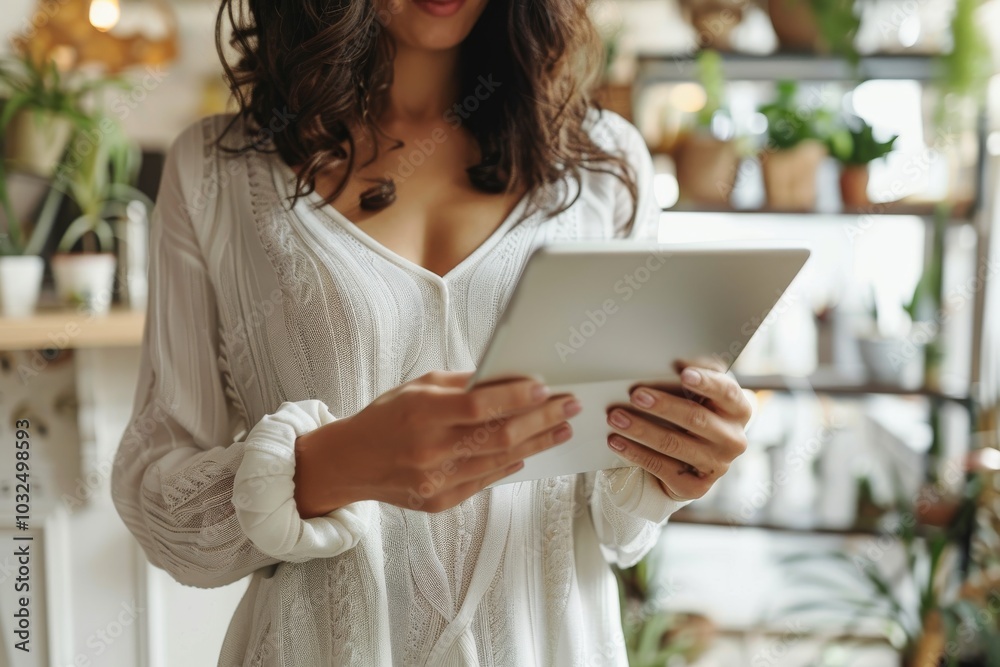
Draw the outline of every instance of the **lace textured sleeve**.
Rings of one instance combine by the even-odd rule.
[[[151,561],[182,583],[202,587],[222,586],[275,562],[333,555],[355,544],[363,529],[364,507],[345,508],[332,515],[303,522],[291,502],[291,478],[294,471],[294,431],[316,428],[333,419],[324,405],[283,404],[265,425],[258,424],[243,443],[236,436],[247,428],[226,396],[215,294],[187,204],[204,171],[204,139],[197,125],[181,136],[170,150],[150,228],[149,302],[138,389],[132,416],[116,455],[112,478],[112,496],[118,512]],[[236,478],[240,472],[247,483],[236,507]],[[294,424],[292,431],[274,427],[281,423]]]

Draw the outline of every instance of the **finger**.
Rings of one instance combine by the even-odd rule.
[[[536,437],[557,427],[580,412],[581,408],[578,401],[572,395],[560,395],[549,399],[541,405],[514,415],[496,415],[489,421],[474,426],[466,425],[454,430],[454,440],[461,443],[462,451],[470,456],[487,456],[507,453],[525,445]]]
[[[630,394],[630,400],[635,409],[674,425],[707,442],[721,447],[723,452],[734,457],[743,453],[745,437],[742,422],[738,426],[730,421],[733,417],[719,415],[709,407],[684,397],[646,387],[639,387]]]
[[[727,414],[741,419],[744,424],[749,420],[751,413],[751,406],[738,382],[730,376],[717,371],[703,368],[687,367],[681,373],[682,388],[695,395],[704,397],[710,400],[716,408]]]
[[[440,387],[459,389],[464,389],[468,384],[474,374],[472,371],[464,371],[460,372],[450,371],[436,370],[427,373],[417,379],[417,381],[422,383]]]
[[[572,437],[572,428],[566,421],[535,436],[516,446],[497,452],[478,456],[474,456],[455,464],[453,473],[449,484],[457,486],[466,482],[491,475],[531,456],[566,442]]]
[[[608,440],[609,447],[622,458],[642,468],[660,480],[665,492],[674,499],[682,501],[700,498],[710,489],[716,478],[707,475],[701,476],[693,472],[688,464],[660,453],[617,434],[612,434]]]
[[[492,484],[501,480],[520,470],[524,467],[523,461],[519,461],[503,469],[496,471],[489,475],[460,484],[449,491],[441,494],[430,500],[425,507],[426,511],[433,513],[438,512],[454,507]]]
[[[551,392],[549,388],[536,380],[524,378],[474,388],[470,390],[442,389],[440,396],[440,408],[443,416],[455,424],[463,425],[480,424],[501,420],[505,417],[542,404],[550,397]]]
[[[691,465],[699,471],[711,475],[724,473],[728,468],[728,463],[711,441],[707,442],[696,437],[682,433],[676,429],[652,421],[638,414],[616,407],[608,414],[608,424],[623,436],[669,457]]]
[[[679,376],[685,368],[692,367],[713,370],[723,373],[727,372],[727,367],[723,362],[721,358],[715,355],[708,356],[699,356],[686,359],[680,359],[675,361],[673,365],[674,370]]]
[[[551,398],[542,405],[505,419],[490,443],[495,450],[505,450],[519,447],[533,438],[554,428],[579,414],[582,407],[573,395],[561,395]]]

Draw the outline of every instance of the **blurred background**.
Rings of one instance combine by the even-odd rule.
[[[662,241],[783,239],[808,242],[815,255],[733,367],[757,402],[748,451],[709,495],[674,515],[656,549],[637,567],[619,573],[628,650],[633,666],[875,666],[1000,665],[1000,202],[1000,0],[607,0],[591,4],[608,52],[598,100],[639,126],[654,157]],[[0,438],[13,442],[16,420],[32,420],[30,535],[34,536],[32,654],[13,649],[14,555],[0,555],[0,665],[214,666],[226,625],[246,583],[208,592],[183,587],[149,566],[113,510],[108,488],[112,457],[131,409],[145,306],[146,226],[165,152],[174,136],[199,117],[231,110],[214,45],[215,2],[193,0],[5,0],[0,20],[0,138],[0,222]],[[11,456],[0,462],[0,535],[13,536],[19,471]]]

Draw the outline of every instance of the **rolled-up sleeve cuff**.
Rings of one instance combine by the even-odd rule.
[[[298,437],[337,420],[318,399],[283,403],[276,412],[261,419],[247,435],[244,456],[235,476],[233,502],[239,523],[249,540],[262,552],[276,559],[292,562],[331,557],[354,547],[376,519],[377,504],[373,501],[353,503],[324,516],[305,520],[301,519],[294,500],[295,442]]]
[[[595,492],[602,494],[605,501],[627,515],[659,524],[667,520],[671,514],[690,503],[690,500],[680,501],[670,498],[664,491],[653,475],[638,467],[628,467],[602,471],[597,475]]]

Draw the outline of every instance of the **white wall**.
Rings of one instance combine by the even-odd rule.
[[[40,649],[49,648],[47,661],[37,661],[42,652],[27,656],[11,649],[7,641],[6,655],[11,667],[48,664],[59,667],[171,667],[175,665],[211,667],[216,664],[225,630],[246,585],[244,581],[222,589],[202,590],[179,585],[166,574],[149,566],[137,545],[117,515],[110,498],[108,474],[113,455],[130,413],[138,366],[138,349],[76,351],[75,356],[76,383],[78,388],[81,457],[66,464],[75,467],[69,493],[49,511],[45,534],[46,557],[35,559],[35,576],[45,578],[47,601],[41,593],[33,602],[35,636]],[[10,600],[7,590],[2,590],[5,604]]]

